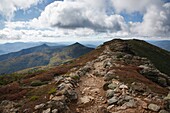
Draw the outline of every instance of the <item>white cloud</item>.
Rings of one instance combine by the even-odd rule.
[[[113,5],[116,11],[117,12],[119,13],[123,11],[127,11],[125,12],[130,13],[136,12],[145,13],[147,8],[153,5],[159,6],[164,3],[160,0],[112,0]]]
[[[42,1],[43,0],[1,0],[0,3],[0,14],[6,17],[6,19],[10,20],[14,16],[14,12],[20,9],[25,10],[29,8],[33,5],[35,5]]]
[[[49,40],[55,39],[58,40],[68,40],[77,39],[77,37],[83,38],[83,39],[91,37],[93,38],[100,37],[110,38],[117,37],[123,37],[127,38],[132,37],[140,37],[147,36],[144,38],[148,38],[148,36],[155,37],[153,36],[161,37],[159,36],[170,37],[170,21],[168,20],[170,17],[170,3],[163,4],[160,0],[143,0],[139,1],[133,0],[91,0],[93,1],[85,0],[65,0],[63,1],[56,1],[46,6],[44,10],[39,17],[28,21],[5,22],[6,29],[0,30],[0,35],[1,39],[5,39],[12,40],[10,39],[21,40]],[[120,15],[123,10],[129,14],[136,12],[140,12],[143,16],[143,22],[128,22],[130,23],[125,22],[124,17]],[[18,5],[17,8],[23,9],[31,6],[27,5],[24,6]],[[31,4],[37,4],[39,0],[33,0],[38,1]],[[12,10],[13,12],[17,10]]]
[[[169,36],[170,34],[170,20],[169,22],[170,16],[170,3],[167,3],[161,6],[162,7],[154,6],[148,7],[147,11],[144,15],[143,20],[143,22],[139,23],[141,22],[135,23],[130,23],[131,25],[131,31],[132,33],[136,33],[141,35],[142,34],[148,36]]]
[[[114,15],[109,15],[108,16],[107,11],[110,6],[110,3],[103,0],[95,0],[91,1],[83,0],[66,0],[62,1],[56,1],[47,6],[38,19],[34,19],[33,23],[39,23],[39,25],[54,27],[70,29],[83,28],[88,28],[92,29],[96,31],[106,32],[108,31],[115,32],[128,29],[127,28],[127,27],[123,17],[120,15],[112,14]],[[109,0],[108,0],[108,1],[112,2]]]

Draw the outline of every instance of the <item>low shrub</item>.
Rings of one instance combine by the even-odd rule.
[[[34,80],[36,81],[32,81],[30,85],[33,86],[40,86],[44,84],[44,83],[39,80]]]
[[[79,80],[81,78],[77,75],[73,75],[75,76],[70,77],[75,80]]]
[[[54,88],[51,88],[49,92],[48,93],[48,94],[52,94],[56,93],[56,88],[52,87]]]
[[[30,99],[30,101],[34,101],[38,99],[40,97],[38,96],[32,96]]]

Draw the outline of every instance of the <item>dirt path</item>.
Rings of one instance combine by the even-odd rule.
[[[76,105],[77,106],[75,111],[79,113],[101,113],[101,111],[104,107],[107,108],[105,92],[103,89],[103,85],[105,84],[104,78],[101,76],[96,76],[95,77],[94,72],[100,72],[98,73],[104,72],[103,67],[103,61],[98,61],[91,65],[93,68],[93,70],[92,70],[84,76],[83,75],[80,79],[79,87],[76,90],[76,91],[78,94],[78,101]]]
[[[103,77],[96,77],[92,75],[90,76],[81,77],[80,87],[77,90],[78,94],[78,98],[79,98],[77,105],[78,104],[77,112],[84,113],[98,113],[98,110],[102,108],[100,107],[106,106],[105,103],[106,99],[105,101],[105,93],[102,87],[104,83]]]

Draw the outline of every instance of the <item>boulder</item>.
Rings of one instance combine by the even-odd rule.
[[[114,90],[107,90],[106,95],[107,98],[110,98],[114,96]]]
[[[165,78],[162,77],[158,77],[158,84],[162,86],[167,86],[167,82]]]
[[[113,79],[115,75],[113,74],[106,74],[104,77],[105,82],[106,81],[109,81]]]
[[[124,96],[120,96],[118,102],[116,103],[120,106],[129,101],[133,99],[134,98],[128,95],[122,95]]]
[[[57,101],[61,101],[65,100],[65,96],[63,95],[59,96],[55,96],[50,100]]]
[[[110,89],[114,89],[113,90],[119,85],[115,84],[112,83],[108,85],[109,90]]]
[[[91,103],[94,99],[94,97],[90,96],[83,96],[85,97],[81,97],[80,100],[80,104],[87,104]]]
[[[149,104],[148,107],[149,110],[157,112],[159,111],[161,107],[155,104]]]
[[[128,86],[127,86],[123,84],[119,86],[119,89],[128,89]]]
[[[136,107],[136,102],[133,98],[132,100],[128,100],[130,101],[124,103],[122,106],[125,106],[127,108],[132,108]]]
[[[42,104],[36,105],[34,108],[35,110],[40,109],[42,109],[45,105],[43,102]]]
[[[137,82],[133,82],[131,85],[132,91],[134,91],[142,93],[146,92],[146,85],[142,83]]]
[[[75,92],[77,91],[71,90],[66,91],[68,92],[66,96],[67,96],[70,101],[76,101],[78,98],[78,94]]]
[[[170,111],[170,91],[169,93],[164,99],[165,102],[164,103],[165,109]]]
[[[164,110],[160,110],[160,112],[158,113],[170,113],[168,111]]]
[[[53,111],[52,109],[52,113],[58,113],[58,109],[54,109]]]
[[[166,100],[170,100],[170,93],[163,99]]]
[[[111,99],[107,100],[107,101],[109,105],[116,104],[118,102],[118,98],[116,97],[112,97]]]
[[[50,113],[51,109],[49,108],[45,110],[44,109],[42,113]]]

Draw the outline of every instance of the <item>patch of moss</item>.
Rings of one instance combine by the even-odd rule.
[[[52,87],[54,88],[51,88],[49,92],[48,93],[48,94],[52,94],[56,93],[56,88]]]
[[[34,80],[36,81],[32,81],[30,85],[33,86],[39,86],[49,83],[47,82],[42,82],[39,80]]]
[[[77,75],[75,75],[71,77],[72,79],[79,80],[81,78]]]
[[[32,96],[30,99],[30,101],[34,101],[38,99],[40,97],[38,96]]]

